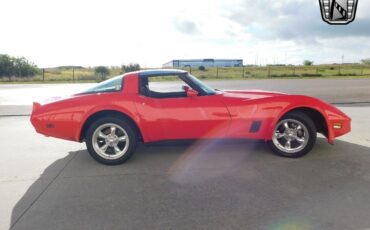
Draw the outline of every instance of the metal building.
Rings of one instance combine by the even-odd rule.
[[[208,67],[239,67],[243,66],[243,60],[241,59],[184,59],[182,60],[173,60],[167,63],[163,64],[163,67],[168,68],[174,68],[193,67],[197,67],[201,66]]]

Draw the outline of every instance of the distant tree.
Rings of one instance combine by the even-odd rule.
[[[370,65],[370,58],[365,58],[367,59],[363,59],[362,58],[361,63],[366,65]]]
[[[203,66],[199,66],[198,69],[199,70],[201,71],[205,71],[207,69]]]
[[[7,55],[0,55],[0,77],[10,77],[12,76],[14,72],[14,68],[13,61],[11,57]]]
[[[309,60],[304,60],[304,63],[303,61],[304,66],[312,66],[314,62]]]
[[[9,77],[9,78],[13,76],[18,77],[28,77],[36,75],[39,71],[39,70],[36,65],[35,65],[23,57],[17,57],[19,58],[8,56],[10,55],[0,55],[0,77]]]
[[[14,75],[18,77],[31,77],[36,75],[39,71],[39,70],[35,64],[29,62],[26,58],[22,57],[19,58],[15,58],[13,61],[14,69]]]
[[[140,68],[141,68],[139,64],[131,64],[127,65],[122,65],[121,68],[122,72],[125,73],[136,71],[140,70]]]
[[[97,66],[99,67],[95,67],[95,73],[100,76],[101,80],[104,81],[109,74],[109,69],[107,67],[103,66]]]

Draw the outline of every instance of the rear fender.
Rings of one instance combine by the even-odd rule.
[[[76,140],[80,141],[81,133],[84,125],[89,118],[95,114],[100,112],[107,111],[115,111],[127,116],[131,118],[136,124],[136,125],[143,136],[144,140],[145,138],[144,133],[141,132],[140,127],[138,124],[140,124],[140,118],[127,110],[120,107],[113,105],[109,105],[111,106],[103,106],[95,107],[88,112],[83,116],[82,120],[78,129],[78,131],[76,134]]]

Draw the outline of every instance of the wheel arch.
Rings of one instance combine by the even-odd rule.
[[[326,137],[329,138],[329,133],[328,124],[326,119],[322,113],[318,110],[314,108],[308,107],[298,107],[291,109],[286,112],[281,116],[280,116],[279,120],[285,115],[292,112],[301,112],[305,114],[311,118],[316,127],[317,131],[317,132],[322,134]]]
[[[122,119],[128,122],[132,125],[136,132],[138,140],[141,141],[143,140],[143,136],[141,131],[139,127],[135,121],[128,115],[122,112],[115,110],[101,110],[90,115],[85,121],[80,131],[79,140],[80,142],[84,141],[85,138],[89,127],[94,121],[103,117],[116,117],[120,119]]]

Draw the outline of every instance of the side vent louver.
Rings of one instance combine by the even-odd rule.
[[[253,121],[253,122],[249,131],[249,132],[253,133],[257,133],[259,130],[262,122],[260,121]]]

